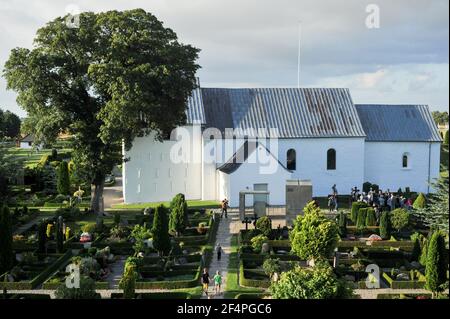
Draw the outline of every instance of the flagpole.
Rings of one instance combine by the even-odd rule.
[[[301,53],[301,21],[299,21],[298,30],[298,58],[297,79],[297,87],[300,88],[300,71]]]

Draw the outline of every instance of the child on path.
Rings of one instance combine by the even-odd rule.
[[[220,294],[221,292],[222,276],[221,276],[219,271],[217,270],[215,275],[213,279],[215,284],[215,294]]]

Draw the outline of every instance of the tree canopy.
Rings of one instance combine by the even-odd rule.
[[[440,178],[433,182],[433,188],[435,192],[428,197],[427,205],[423,208],[415,210],[414,213],[424,224],[433,229],[438,229],[444,231],[447,235],[449,232],[449,180],[448,173],[443,173]]]
[[[313,202],[308,203],[304,210],[304,215],[298,215],[295,221],[293,230],[291,231],[290,236],[293,252],[297,254],[300,258],[307,260],[313,258],[326,258],[330,256],[337,244],[339,238],[338,231],[338,227],[336,223],[328,219],[320,212],[320,208]]]
[[[444,112],[437,111],[433,111],[432,114],[434,120],[436,124],[441,124],[448,123],[449,121],[449,116],[448,112],[444,111]]]
[[[184,124],[186,120],[185,112],[187,99],[196,85],[195,74],[199,67],[196,63],[199,50],[191,46],[180,43],[175,32],[166,27],[153,15],[141,9],[125,11],[112,11],[97,13],[87,12],[80,14],[79,27],[75,28],[66,25],[66,17],[58,17],[37,31],[33,49],[19,48],[13,49],[5,65],[4,72],[8,88],[18,92],[17,102],[27,112],[38,142],[53,142],[61,131],[74,136],[73,149],[74,161],[95,187],[91,205],[94,211],[99,211],[99,200],[102,195],[105,175],[109,173],[113,166],[122,162],[122,140],[126,149],[130,148],[135,137],[154,133],[159,140],[174,127]]]
[[[20,174],[22,168],[22,164],[23,160],[18,158],[9,152],[7,148],[0,144],[0,202],[4,198],[8,196],[9,190],[10,181],[15,178]]]
[[[353,294],[352,290],[343,282],[337,279],[331,267],[323,265],[320,265],[313,268],[305,268],[297,267],[290,271],[281,273],[280,280],[271,285],[270,290],[274,299],[339,299],[350,298]]]
[[[21,125],[21,121],[19,117],[15,114],[9,111],[4,111],[0,108],[0,138],[6,138],[4,137],[14,138],[19,136]]]

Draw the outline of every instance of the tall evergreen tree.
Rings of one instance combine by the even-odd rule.
[[[57,253],[61,253],[63,252],[64,234],[64,227],[63,220],[62,216],[59,216],[57,219],[55,230],[56,247]]]
[[[10,270],[14,263],[14,255],[12,243],[13,243],[12,236],[12,224],[10,212],[8,206],[0,207],[0,274]]]
[[[341,238],[343,238],[347,236],[347,218],[346,214],[342,211],[340,211],[339,216],[338,222],[339,230],[339,234]]]
[[[59,194],[68,195],[70,194],[70,179],[68,167],[68,163],[66,161],[62,161],[59,165],[57,177],[57,190]]]
[[[383,239],[387,239],[390,238],[391,230],[391,224],[390,219],[389,212],[385,211],[386,212],[383,212],[380,218],[380,235]]]
[[[39,224],[38,229],[38,252],[41,253],[45,253],[46,251],[46,245],[47,237],[46,233],[47,229],[47,222],[43,222]]]
[[[159,205],[155,210],[153,222],[152,232],[153,240],[153,247],[159,252],[160,256],[167,254],[170,250],[171,246],[170,241],[168,225],[168,212],[167,214],[168,209],[163,205]]]
[[[429,244],[427,256],[426,269],[425,273],[426,279],[426,286],[433,294],[434,297],[437,293],[442,291],[442,286],[446,280],[446,275],[448,267],[446,260],[445,241],[440,231],[436,231],[432,236]]]
[[[133,262],[127,262],[125,265],[123,275],[119,283],[119,288],[124,290],[123,291],[123,298],[126,299],[134,299],[135,297],[135,286],[137,277],[136,264]]]
[[[181,234],[186,228],[188,224],[188,207],[185,198],[184,194],[179,193],[175,196],[172,201],[170,205],[169,229],[169,230],[174,232],[177,236]]]

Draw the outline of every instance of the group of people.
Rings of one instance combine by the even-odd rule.
[[[352,202],[364,202],[369,205],[382,211],[386,210],[391,211],[397,208],[404,208],[408,210],[412,208],[413,203],[411,198],[407,198],[401,194],[395,194],[388,189],[387,191],[377,190],[373,190],[373,188],[370,188],[369,192],[360,192],[356,186],[352,188],[351,197]]]
[[[413,203],[411,198],[406,197],[401,194],[396,194],[387,189],[387,192],[380,189],[376,190],[372,188],[367,192],[361,192],[356,186],[351,189],[351,194],[350,198],[351,202],[365,202],[369,206],[374,208],[376,212],[391,211],[397,208],[404,208],[408,210],[412,209],[412,205]],[[332,189],[332,193],[328,197],[328,207],[330,212],[338,210],[338,194],[336,184],[334,184],[331,189]]]
[[[202,280],[203,290],[207,297],[210,298],[209,291],[209,285],[211,281],[211,279],[207,268],[203,268]],[[213,278],[212,279],[214,283],[214,291],[216,295],[221,293],[222,277],[219,270],[217,270]]]
[[[209,285],[211,281],[211,279],[207,268],[203,269],[202,279],[203,291],[209,300],[210,297],[209,292]],[[219,270],[218,269],[212,279],[214,283],[214,291],[215,295],[217,295],[221,293],[222,280],[222,276]],[[221,243],[217,243],[215,250],[217,255],[217,259],[220,263],[223,250],[220,244]]]

